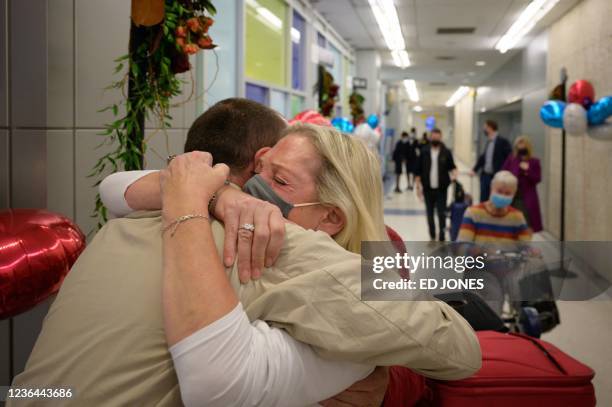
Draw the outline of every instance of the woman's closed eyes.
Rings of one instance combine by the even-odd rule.
[[[277,177],[274,177],[273,179],[277,184],[285,186],[286,185],[287,185],[289,184],[285,181]]]

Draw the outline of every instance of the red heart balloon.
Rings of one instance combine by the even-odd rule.
[[[66,217],[43,210],[29,209],[11,209],[0,212],[0,319],[8,318],[30,309],[56,292],[73,264],[85,247],[85,237],[78,227]]]
[[[569,103],[576,103],[581,105],[588,110],[589,106],[594,102],[595,98],[595,94],[594,89],[592,85],[589,81],[585,80],[578,80],[571,85],[568,95],[568,99]]]

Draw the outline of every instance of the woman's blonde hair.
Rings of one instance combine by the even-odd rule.
[[[352,252],[360,253],[362,241],[381,241],[388,240],[384,224],[383,191],[379,160],[367,147],[363,142],[349,135],[341,133],[334,128],[298,123],[286,128],[284,135],[299,135],[309,139],[321,157],[322,165],[316,180],[318,199],[322,204],[336,206],[342,211],[345,217],[345,227],[333,237],[339,245]]]
[[[513,145],[513,153],[516,157],[518,154],[518,145],[522,142],[525,146],[528,152],[527,154],[527,158],[531,158],[533,154],[533,147],[531,142],[528,136],[524,135],[520,135],[522,136],[517,137],[514,142]]]

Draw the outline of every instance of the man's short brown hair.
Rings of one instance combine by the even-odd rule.
[[[248,99],[236,98],[229,98],[221,101],[212,106],[196,119],[189,130],[184,150],[185,152],[198,151],[205,151],[212,154],[214,163],[224,163],[228,165],[233,173],[242,171],[251,163],[257,150],[264,147],[271,147],[280,139],[282,131],[286,128],[287,124],[280,114],[270,108]]]
[[[498,126],[497,122],[496,122],[492,120],[487,120],[486,119],[485,124],[494,131],[496,131],[498,130]]]

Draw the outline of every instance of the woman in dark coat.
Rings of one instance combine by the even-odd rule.
[[[512,172],[518,179],[518,189],[512,204],[514,207],[521,210],[525,216],[528,224],[534,233],[543,230],[538,194],[536,186],[541,180],[541,171],[540,160],[533,156],[531,141],[525,136],[519,136],[514,143],[513,153],[509,155],[504,164],[502,169]]]

